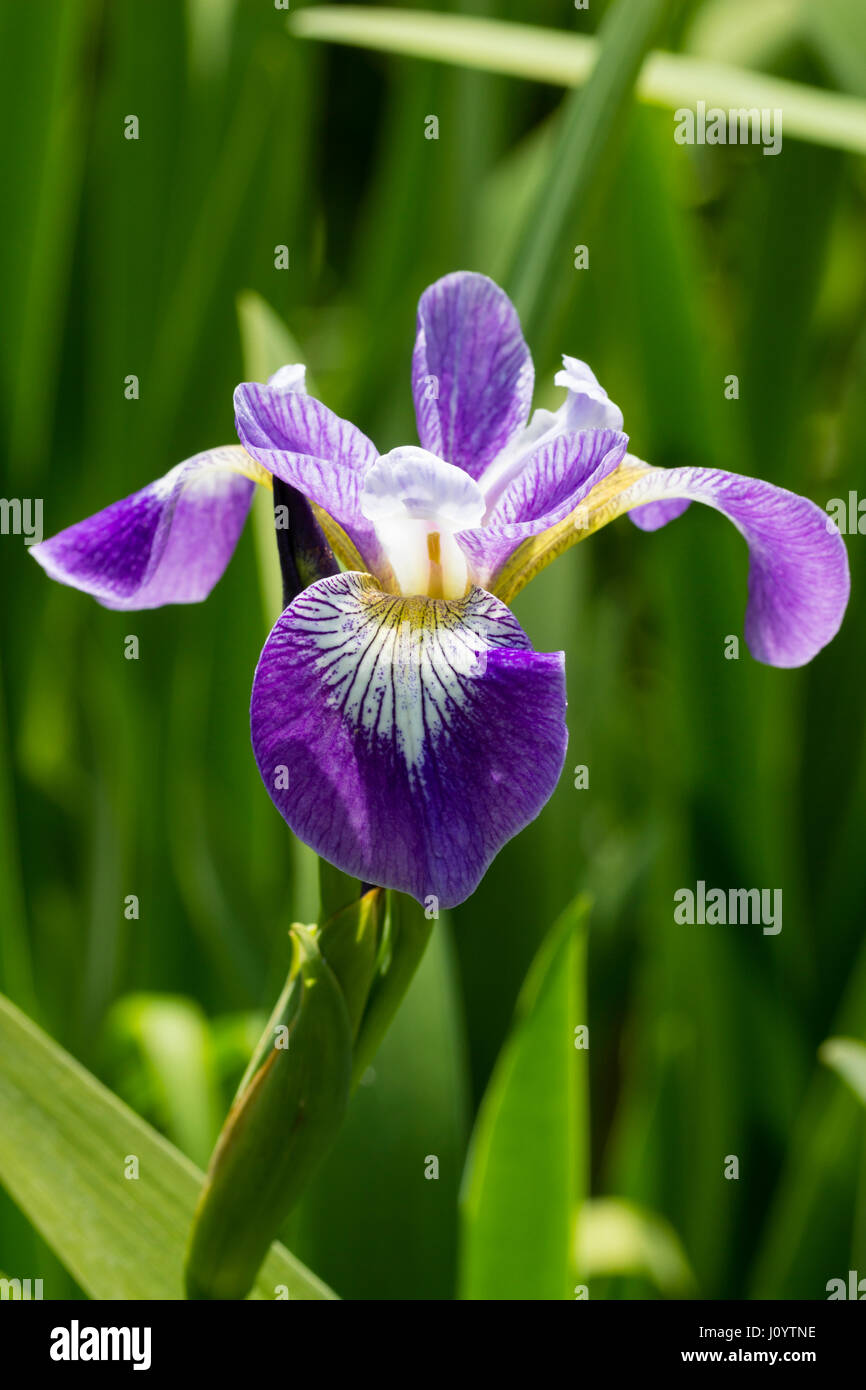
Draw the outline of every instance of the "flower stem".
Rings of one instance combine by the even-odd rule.
[[[292,1207],[298,1202],[339,1130],[350,1095],[371,1062],[408,989],[430,937],[433,925],[419,905],[404,895],[373,888],[359,894],[358,883],[321,862],[324,902],[350,898],[318,927],[292,927],[293,957],[288,979],[243,1078],[213,1154],[192,1227],[186,1272],[187,1296],[196,1299],[240,1299],[246,1297],[269,1246]]]

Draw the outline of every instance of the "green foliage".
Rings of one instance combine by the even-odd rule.
[[[463,1197],[464,1237],[461,1296],[470,1299],[562,1299],[571,1295],[577,1273],[573,1237],[575,1216],[588,1191],[588,1050],[585,973],[587,904],[579,902],[569,909],[542,945],[521,992],[513,1030],[501,1054],[480,1107],[469,1156]]]
[[[0,998],[0,1180],[89,1296],[96,1299],[181,1299],[183,1255],[203,1175],[177,1150],[141,1120],[5,999]],[[273,1299],[282,1285],[293,1299],[333,1298],[329,1290],[281,1247],[274,1245],[262,1269],[253,1296]]]

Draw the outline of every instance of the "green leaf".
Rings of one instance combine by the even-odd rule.
[[[469,1110],[461,995],[445,913],[436,921],[428,945],[398,1011],[353,1096],[345,1124],[332,1152],[301,1201],[297,1215],[281,1233],[288,1246],[346,1299],[452,1299],[455,1295],[459,1179],[465,1156]],[[430,1179],[429,1162],[434,1155],[438,1162],[438,1177]]]
[[[866,1043],[850,1038],[839,1037],[829,1039],[822,1044],[818,1054],[821,1061],[833,1070],[850,1088],[861,1102],[866,1106]]]
[[[5,998],[0,995],[0,1181],[92,1299],[181,1299],[183,1263],[188,1233],[203,1177],[197,1168],[122,1103]],[[292,1298],[319,1300],[336,1296],[280,1245],[273,1245],[251,1296],[269,1300],[282,1285]],[[138,1159],[138,1179],[127,1178],[124,1170],[131,1155]]]
[[[577,1231],[577,1266],[585,1278],[635,1275],[647,1277],[662,1293],[672,1297],[694,1295],[695,1279],[680,1241],[672,1227],[662,1218],[628,1201],[612,1198],[599,1198],[584,1203],[579,1216]]]
[[[423,12],[340,5],[313,7],[298,12],[288,22],[298,37],[321,39],[470,67],[567,87],[580,85],[588,79],[599,53],[596,39],[523,24]],[[648,55],[636,83],[636,95],[644,102],[674,110],[704,100],[708,106],[782,109],[785,134],[799,139],[866,154],[866,101],[736,67],[680,54],[658,51]]]
[[[4,917],[0,940],[0,984],[23,1004],[35,1008],[36,1002],[33,981],[33,965],[27,928],[24,891],[21,874],[14,809],[14,799],[11,774],[12,765],[8,749],[7,722],[3,692],[3,671],[0,667],[0,882],[3,886]]]
[[[561,124],[538,200],[525,219],[523,237],[508,284],[525,330],[532,338],[538,315],[551,284],[562,277],[568,220],[574,206],[579,205],[584,216],[587,198],[606,159],[644,57],[668,0],[618,0],[607,13],[599,34],[600,56],[583,90],[578,90],[566,101]]]
[[[190,1299],[239,1299],[247,1296],[274,1236],[335,1139],[347,1107],[352,1057],[351,1025],[340,987],[321,953],[314,932],[296,924],[292,927],[293,961],[288,980],[248,1068],[212,1156],[193,1224],[185,1278]]]
[[[305,359],[297,342],[282,319],[261,295],[253,291],[243,291],[237,297],[237,311],[243,352],[244,370],[250,380],[264,382],[281,367],[290,363],[303,363]],[[308,377],[308,389],[314,393]]]
[[[578,898],[549,933],[532,964],[518,1002],[514,1026],[502,1050],[479,1111],[464,1180],[463,1205],[462,1297],[468,1299],[563,1299],[572,1297],[576,1273],[573,1248],[575,1211],[586,1195],[588,1159],[588,1051],[576,1046],[575,1028],[586,1024],[585,981],[587,900]]]

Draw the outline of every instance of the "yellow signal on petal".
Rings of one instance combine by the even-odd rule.
[[[572,512],[547,530],[524,541],[513,553],[494,577],[488,589],[504,602],[510,604],[523,587],[553,560],[572,546],[629,510],[630,500],[626,495],[633,484],[655,470],[629,457],[628,463],[621,465],[595,486]]]

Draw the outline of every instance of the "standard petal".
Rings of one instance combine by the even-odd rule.
[[[534,374],[531,356],[522,334],[517,312],[505,292],[484,275],[459,271],[438,280],[425,291],[419,303],[412,375],[419,438],[425,449],[470,473],[476,479],[526,422],[531,401]]]
[[[562,429],[568,431],[590,428],[601,428],[623,431],[623,412],[610,398],[588,365],[579,359],[563,355],[563,366],[554,377],[555,384],[566,389],[568,394],[565,404],[558,413]]]
[[[376,571],[381,557],[373,526],[361,512],[360,497],[364,474],[378,458],[376,447],[361,431],[314,398],[296,391],[246,382],[234,390],[237,434],[249,453],[273,474],[299,491],[339,523],[358,550],[366,566]]]
[[[256,481],[265,481],[266,475],[240,446],[228,446],[200,453],[178,465],[156,482],[29,549],[50,577],[88,593],[109,609],[135,610],[204,600],[221,576],[233,552],[248,511]]]
[[[562,654],[535,654],[514,616],[491,595],[474,588],[464,599],[450,602],[387,596],[369,576],[346,573],[313,584],[286,609],[270,634],[256,671],[251,704],[252,741],[260,773],[277,808],[301,839],[347,874],[450,907],[470,895],[501,846],[538,814],[557,784],[566,748],[564,664]]]
[[[520,474],[532,455],[561,436],[587,430],[602,430],[622,431],[623,417],[619,407],[612,402],[587,364],[575,358],[563,356],[563,367],[555,376],[555,384],[566,389],[566,399],[555,413],[543,408],[536,409],[528,425],[513,436],[508,446],[488,467],[479,481],[490,508],[496,503],[506,489]]]
[[[467,558],[474,581],[483,587],[490,587],[497,572],[525,540],[546,530],[574,511],[595,485],[617,468],[625,454],[628,440],[625,435],[606,428],[556,436],[534,453],[499,497],[483,526],[458,532],[457,541]]]

